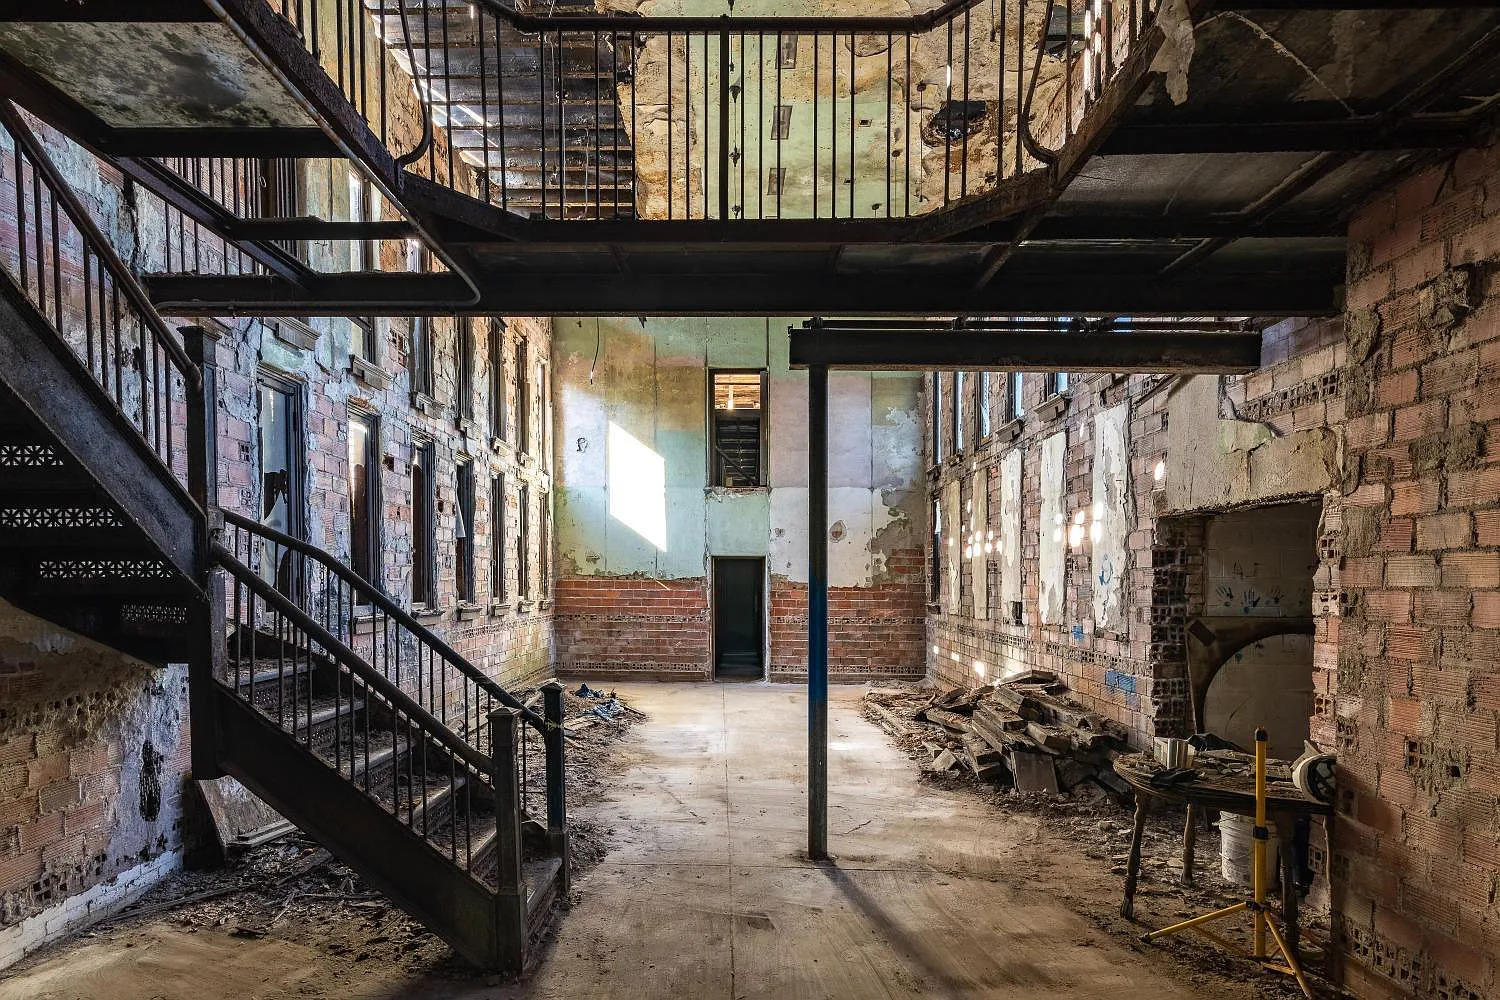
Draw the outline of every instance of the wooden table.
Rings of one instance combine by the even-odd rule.
[[[1206,773],[1197,779],[1164,787],[1153,786],[1151,779],[1164,770],[1150,754],[1138,753],[1119,757],[1113,766],[1117,774],[1133,787],[1137,799],[1121,914],[1133,920],[1133,902],[1138,880],[1143,835],[1147,817],[1157,802],[1186,805],[1187,815],[1184,836],[1181,879],[1184,885],[1192,885],[1197,816],[1200,808],[1253,817],[1255,813],[1254,775],[1235,776]],[[1288,947],[1296,954],[1299,940],[1297,891],[1287,854],[1295,840],[1295,822],[1300,815],[1331,815],[1331,805],[1306,795],[1289,782],[1267,781],[1267,817],[1276,828],[1282,846],[1282,907]],[[1277,760],[1276,764],[1284,768],[1287,763]]]

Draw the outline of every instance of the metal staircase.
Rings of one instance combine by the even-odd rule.
[[[2,212],[15,220],[17,239],[0,276],[0,596],[23,609],[145,661],[189,663],[194,776],[235,776],[479,966],[517,970],[568,877],[561,685],[544,687],[544,715],[530,710],[330,554],[216,506],[213,343],[197,328],[169,331],[18,111],[0,101],[0,127],[11,142]]]

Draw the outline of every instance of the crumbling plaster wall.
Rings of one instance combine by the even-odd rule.
[[[959,595],[947,568],[929,611],[929,675],[963,684],[1033,667],[1058,671],[1088,705],[1126,725],[1138,740],[1185,731],[1188,713],[1184,627],[1191,615],[1203,613],[1203,525],[1179,516],[1164,530],[1158,518],[1243,508],[1291,498],[1324,501],[1341,479],[1338,425],[1343,416],[1339,371],[1344,352],[1339,322],[1298,322],[1273,325],[1264,336],[1263,368],[1244,377],[1094,376],[1075,380],[1060,413],[1045,416],[1042,375],[1023,375],[1024,416],[1018,424],[1000,428],[1004,377],[990,379],[993,436],[977,441],[977,375],[965,379],[965,452],[933,461],[931,440],[926,443],[933,498],[942,498],[953,484],[988,494],[986,524],[961,525],[946,534],[943,559],[984,560],[990,585],[986,615]],[[1063,450],[1061,492],[1043,480],[1047,441]],[[951,426],[953,378],[943,376],[940,400],[945,439]],[[1337,529],[1336,506],[1320,528],[1319,549],[1326,559],[1326,538]],[[1007,475],[1018,477],[1019,489],[1007,488]],[[980,544],[971,550],[966,541],[977,532]]]
[[[788,369],[785,319],[613,319],[557,321],[559,647],[564,668],[575,673],[704,677],[709,671],[708,575],[714,556],[762,557],[768,561],[772,674],[790,676],[805,669],[797,643],[805,640],[805,587],[807,579],[806,375]],[[904,375],[834,374],[830,379],[829,538],[834,670],[855,677],[919,672],[921,630],[919,548],[924,515],[916,482],[919,472],[918,379]],[[708,487],[708,372],[718,369],[767,369],[766,487],[738,491]]]
[[[0,602],[0,969],[67,930],[123,905],[179,862],[182,839],[180,798],[188,766],[185,666],[152,667]],[[87,893],[86,907],[65,905]],[[151,870],[151,880],[136,877],[142,865]]]

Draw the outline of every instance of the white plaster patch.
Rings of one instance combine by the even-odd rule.
[[[1001,473],[999,550],[1002,600],[1009,604],[1022,600],[1021,560],[1022,538],[1022,450],[1017,448],[1007,453],[1001,463]]]
[[[1067,526],[1064,507],[1066,432],[1058,432],[1044,439],[1041,445],[1039,551],[1038,567],[1039,579],[1039,616],[1042,624],[1057,624],[1063,619],[1066,566]]]
[[[1093,468],[1092,504],[1089,516],[1092,568],[1093,621],[1097,626],[1114,631],[1124,629],[1123,600],[1129,526],[1133,518],[1133,502],[1128,486],[1128,402],[1096,413],[1094,433],[1096,453]]]
[[[0,969],[7,968],[32,952],[124,908],[182,865],[181,851],[168,851],[147,862],[123,872],[110,881],[97,884],[13,926],[0,930]]]

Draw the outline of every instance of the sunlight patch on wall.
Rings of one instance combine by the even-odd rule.
[[[667,551],[665,459],[612,421],[607,431],[609,515],[661,551]]]

